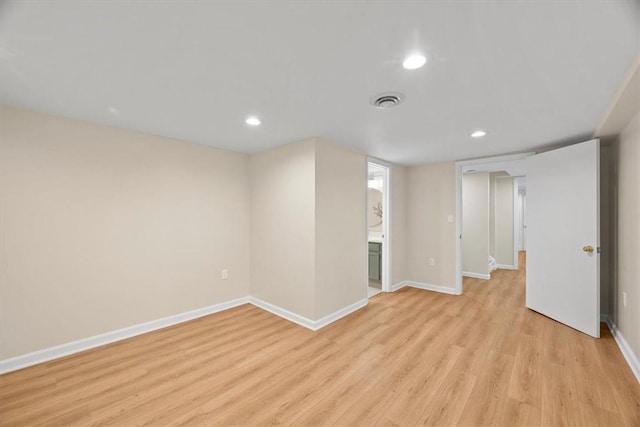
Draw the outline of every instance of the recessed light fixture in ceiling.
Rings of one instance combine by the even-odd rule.
[[[108,107],[107,110],[109,113],[115,116],[119,116],[120,114],[120,110],[114,107]]]
[[[412,70],[417,69],[421,67],[425,64],[427,60],[426,57],[420,54],[413,54],[406,58],[403,62],[403,66],[405,69]]]
[[[245,121],[245,123],[251,126],[257,126],[261,124],[261,120],[254,116],[249,116]]]
[[[377,108],[384,109],[395,107],[404,101],[404,95],[396,92],[387,92],[375,96],[370,99],[370,104]]]
[[[470,134],[471,137],[475,138],[479,138],[484,136],[488,133],[485,131],[481,130],[477,130]]]

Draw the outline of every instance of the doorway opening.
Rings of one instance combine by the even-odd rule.
[[[389,228],[390,223],[389,194],[389,166],[379,161],[369,160],[367,170],[367,209],[366,213],[368,260],[368,273],[367,294],[369,298],[383,291],[388,292],[390,279],[389,270]]]
[[[526,154],[457,162],[456,211],[456,292],[463,294],[463,277],[484,280],[490,280],[492,272],[499,269],[508,270],[518,270],[520,261],[524,256],[523,249],[524,203],[526,192],[526,173],[525,158],[531,154]]]

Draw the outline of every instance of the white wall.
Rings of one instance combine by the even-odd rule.
[[[0,115],[0,360],[248,295],[249,289],[249,200],[248,156],[175,140],[121,130],[10,108],[1,107]],[[229,280],[221,280],[221,269],[229,269]]]
[[[309,140],[272,149],[250,156],[251,208],[251,294],[260,299],[310,319],[315,318],[315,244],[316,207],[315,202],[315,164],[315,140]]]
[[[406,185],[407,208],[406,247],[406,279],[415,282],[446,287],[455,288],[455,222],[448,222],[448,216],[455,217],[455,164],[451,162],[411,167],[407,168]],[[434,258],[435,266],[429,266],[429,258]]]
[[[464,174],[462,178],[462,222],[463,226],[462,233],[462,269],[464,275],[488,276],[489,240],[489,172],[478,172]]]
[[[514,267],[514,186],[514,182],[512,177],[508,176],[495,177],[495,198],[494,202],[495,210],[495,223],[494,227],[495,235],[495,256],[496,262],[499,266],[508,267]]]

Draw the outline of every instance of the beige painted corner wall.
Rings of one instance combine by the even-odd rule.
[[[427,284],[455,288],[455,222],[448,222],[449,214],[455,219],[455,165],[452,161],[446,163],[430,164],[407,168],[406,179],[407,222],[406,231],[406,278],[411,281]],[[434,258],[435,266],[429,266],[429,258]]]
[[[249,204],[248,156],[184,142],[3,107],[0,115],[0,360],[248,295],[249,291]],[[229,269],[229,280],[222,281],[220,274],[223,268]]]
[[[615,294],[613,318],[618,327],[637,357],[640,357],[640,262],[640,197],[640,114],[636,114],[619,136],[618,159],[618,250],[617,289]],[[627,307],[623,307],[623,292],[627,293]]]
[[[392,165],[390,173],[391,177],[391,227],[391,285],[399,284],[407,279],[407,223],[408,219],[407,214],[407,168],[399,165]]]
[[[463,274],[468,273],[482,275],[488,275],[489,243],[489,172],[477,172],[464,174],[462,178],[462,222],[463,226],[462,233],[462,268]]]
[[[489,255],[495,258],[496,256],[496,179],[497,173],[492,171],[489,175]]]
[[[315,158],[315,296],[316,305],[314,321],[367,297],[368,275],[367,263],[368,259],[366,212],[367,164],[365,155],[325,141],[317,140]]]
[[[515,266],[514,259],[514,186],[513,177],[507,176],[495,177],[495,223],[494,227],[495,237],[495,257],[497,265],[510,266]]]
[[[315,140],[308,140],[275,148],[250,156],[251,210],[251,294],[262,300],[310,319],[315,318],[315,285],[314,281],[315,259]]]

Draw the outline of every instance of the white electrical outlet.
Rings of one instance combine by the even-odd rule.
[[[429,264],[430,266],[434,266],[435,264],[435,259],[433,258],[429,258]]]
[[[221,269],[221,279],[223,280],[227,280],[228,278],[228,271],[227,269],[223,269],[222,271]]]
[[[454,221],[454,216],[450,214],[449,214],[447,218],[447,219],[449,223],[453,223]]]
[[[626,292],[624,292],[622,293],[623,297],[623,306],[626,307],[627,307],[627,296]]]

